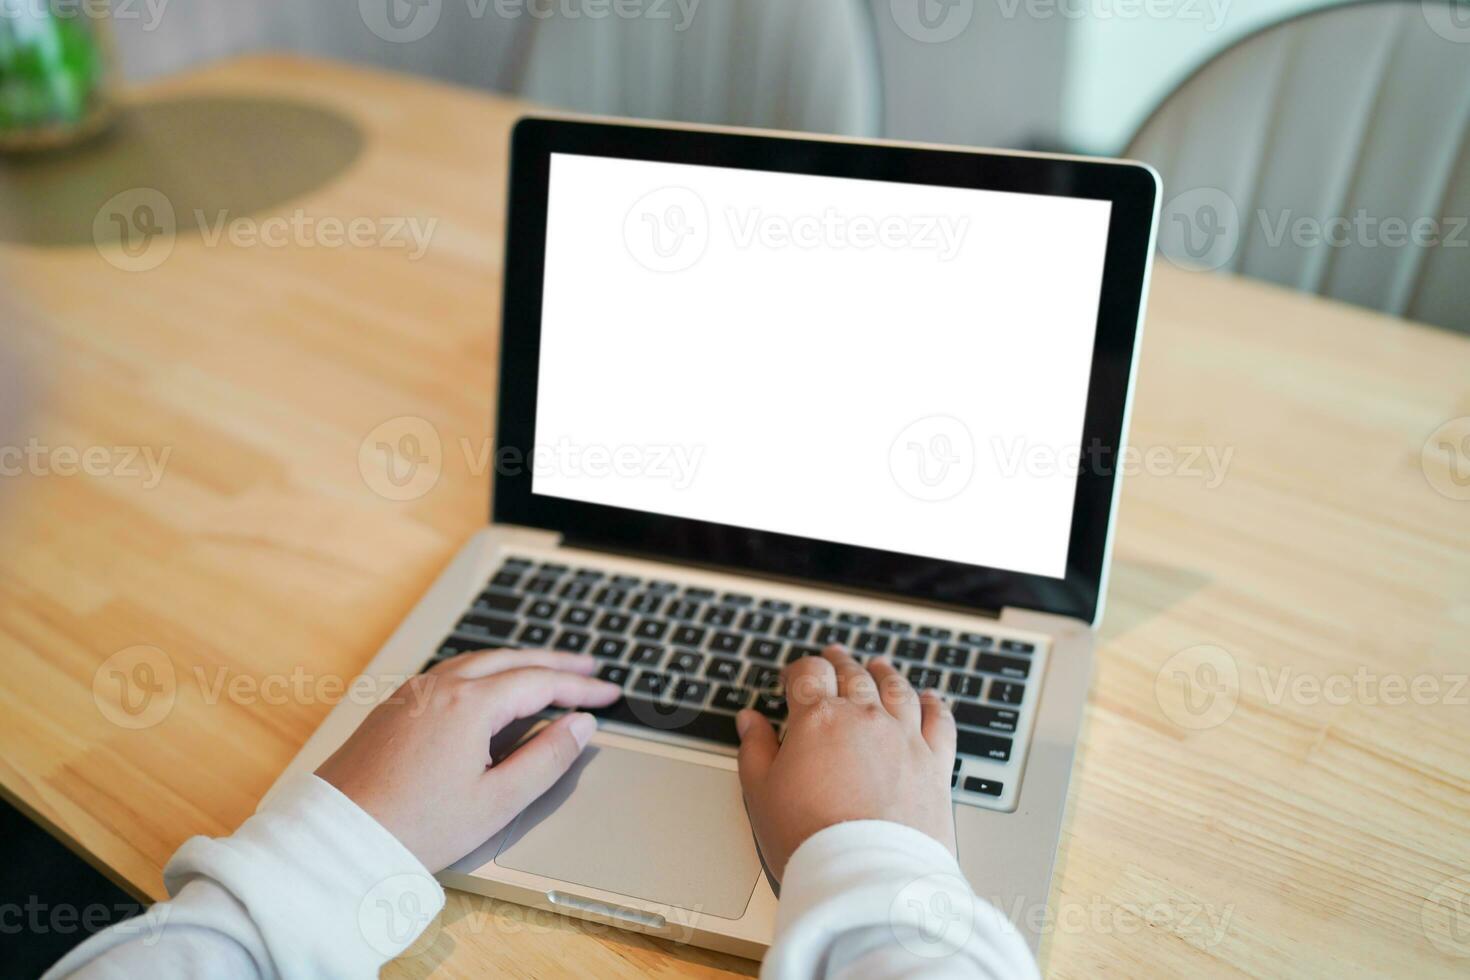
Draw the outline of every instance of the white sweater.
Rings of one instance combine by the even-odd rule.
[[[346,796],[316,776],[304,776],[284,786],[228,839],[192,838],[173,856],[163,874],[170,901],[154,905],[147,914],[94,935],[52,968],[47,978],[195,978],[343,978],[376,976],[381,966],[407,949],[444,906],[444,892],[432,876],[402,844]],[[762,978],[773,978],[1036,977],[1031,952],[1007,919],[972,893],[947,849],[920,832],[890,822],[862,821],[836,825],[813,836],[794,853],[785,872],[775,941],[762,967]]]

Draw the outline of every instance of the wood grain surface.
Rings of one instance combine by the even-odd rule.
[[[508,130],[520,107],[498,98],[322,62],[252,56],[139,91],[140,107],[186,104],[111,161],[100,145],[86,181],[53,187],[45,174],[0,163],[0,204],[13,215],[0,251],[4,404],[0,466],[0,789],[135,894],[162,899],[161,866],[187,837],[234,829],[487,509]],[[1470,340],[1263,285],[1161,266],[1155,277],[1132,431],[1139,454],[1125,484],[1101,654],[1052,901],[1044,916],[1048,975],[1454,976],[1470,972],[1470,401]],[[665,977],[754,973],[756,965],[454,892],[424,949],[389,966],[392,976]],[[109,244],[108,200],[149,187],[176,201],[176,231],[132,256]],[[424,419],[439,445],[436,481],[404,491],[386,480],[375,446],[402,438],[406,419]],[[189,127],[238,140],[238,167],[203,165]],[[308,119],[329,118],[337,170],[303,175],[295,162],[325,137]],[[139,663],[160,665],[146,709],[125,700],[114,670],[137,680]],[[287,220],[281,243],[252,240],[235,218]],[[331,228],[356,221],[373,234],[334,246]],[[431,229],[421,256],[400,229],[413,225]],[[140,217],[135,194],[122,197],[124,222]]]

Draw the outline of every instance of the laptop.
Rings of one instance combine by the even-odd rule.
[[[446,886],[757,959],[771,943],[777,903],[748,824],[737,777],[734,714],[749,705],[782,724],[781,667],[830,643],[893,660],[918,688],[935,688],[952,701],[960,737],[951,781],[961,869],[1037,946],[1103,608],[1123,446],[1157,217],[1158,175],[1141,163],[730,130],[527,117],[513,135],[491,522],[472,535],[367,668],[367,675],[399,677],[475,649],[521,646],[583,653],[625,691],[572,771],[502,832],[440,876]],[[359,724],[371,708],[343,701],[304,747],[288,772],[314,770]]]

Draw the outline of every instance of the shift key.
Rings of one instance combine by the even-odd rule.
[[[958,729],[957,749],[960,754],[972,757],[1001,761],[1009,761],[1012,744],[1011,739],[993,735],[983,734],[966,729]]]

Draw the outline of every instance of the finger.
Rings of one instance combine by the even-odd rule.
[[[736,725],[740,740],[738,759],[739,774],[743,790],[747,798],[762,784],[779,748],[779,742],[771,724],[763,715],[751,709],[746,709],[737,714]]]
[[[883,705],[893,716],[907,723],[916,723],[920,717],[920,706],[916,693],[906,677],[886,658],[875,658],[868,664],[868,670],[875,679]]]
[[[524,667],[478,680],[468,686],[480,689],[489,703],[491,730],[496,732],[514,720],[530,717],[553,705],[567,708],[602,707],[611,704],[621,696],[621,689],[615,684],[586,676],[538,667]]]
[[[873,677],[842,646],[834,644],[824,650],[822,656],[833,665],[836,677],[839,695],[858,703],[867,704],[877,704],[879,699]]]
[[[596,718],[588,714],[570,713],[558,718],[485,774],[485,785],[493,797],[493,808],[502,825],[533,802],[560,779],[579,757],[597,728]]]
[[[920,695],[921,715],[921,733],[932,751],[942,758],[946,765],[951,764],[955,755],[957,734],[955,720],[949,705],[938,693],[932,690],[926,690]]]
[[[439,665],[433,670],[466,678],[488,677],[522,668],[537,667],[586,675],[592,673],[596,666],[596,660],[589,655],[539,650],[490,650],[461,655]]]
[[[790,713],[794,717],[824,701],[837,696],[836,676],[832,663],[825,658],[808,656],[795,661],[785,667],[783,673],[786,699]]]

